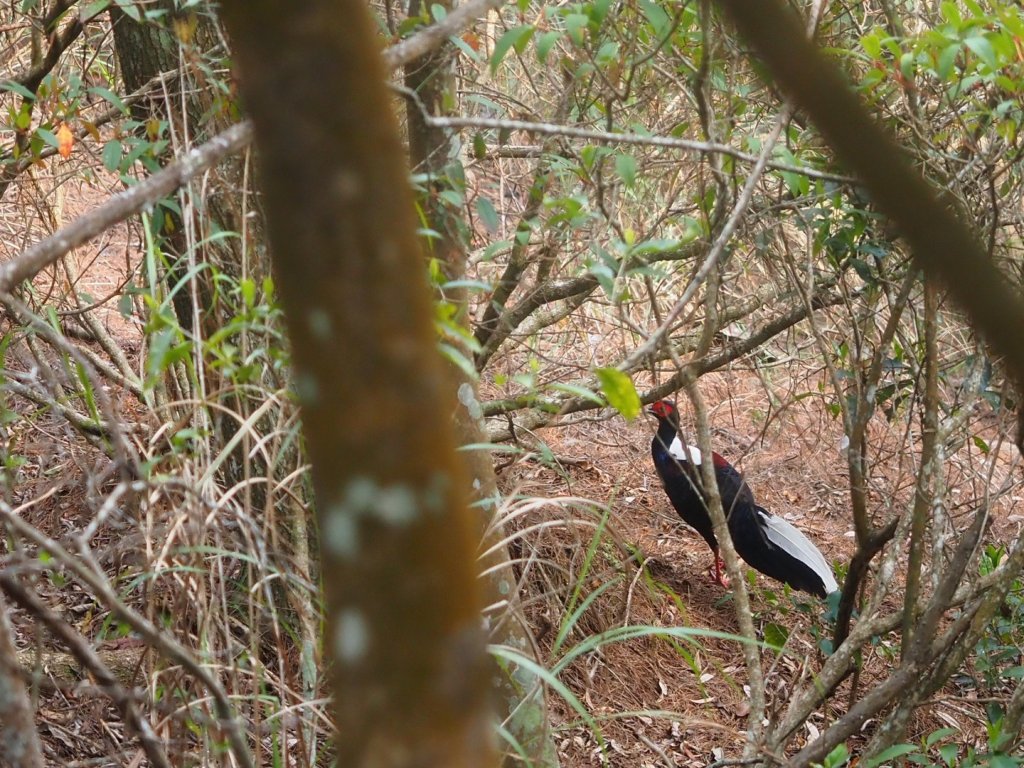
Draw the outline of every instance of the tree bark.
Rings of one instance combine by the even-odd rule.
[[[255,125],[274,262],[293,346],[296,391],[300,400],[318,510],[327,605],[325,654],[330,662],[338,730],[339,766],[484,766],[493,764],[488,671],[480,623],[480,594],[476,576],[474,523],[468,510],[450,417],[453,401],[436,343],[403,152],[387,97],[376,32],[365,5],[357,0],[314,0],[298,5],[278,0],[228,0],[223,7],[241,71],[242,90]]]
[[[18,663],[18,653],[13,641],[13,630],[7,617],[8,613],[5,601],[0,596],[0,762],[6,765],[29,768],[44,765],[39,737],[34,724],[34,712]]]
[[[230,126],[231,114],[215,102],[217,90],[206,85],[202,71],[194,63],[216,52],[222,41],[215,18],[208,13],[178,10],[176,0],[159,0],[153,5],[166,12],[165,19],[136,21],[114,4],[109,11],[118,63],[127,93],[138,91],[162,75],[167,75],[149,98],[132,104],[132,117],[144,125],[149,119],[167,120],[172,141],[161,163],[171,161],[176,144],[184,145],[208,139]],[[194,271],[196,261],[213,262],[221,272],[236,278],[246,274],[242,238],[208,238],[217,231],[241,232],[259,225],[259,217],[245,219],[246,193],[245,154],[222,163],[210,176],[202,200],[204,210],[195,212],[196,234],[190,234],[181,215],[165,208],[160,226],[164,246],[172,263],[169,276],[170,287],[191,272],[190,284],[180,288],[172,298],[178,322],[188,330],[194,330],[198,319],[210,333],[223,325],[227,318],[219,317],[206,271]],[[258,230],[246,243],[259,245]],[[182,93],[184,83],[188,92]]]
[[[428,192],[421,202],[431,230],[439,235],[430,240],[431,251],[449,280],[460,280],[466,275],[467,253],[455,212],[447,208],[440,193],[457,186],[449,165],[456,163],[450,132],[428,124],[423,109],[432,117],[443,113],[447,90],[452,87],[452,46],[447,44],[405,66],[405,84],[418,98],[405,101],[410,161],[414,170],[429,175]],[[496,519],[499,512],[500,496],[490,451],[479,447],[459,452],[468,478],[467,492],[473,501],[481,547],[490,554],[479,562],[487,574],[484,583],[490,606],[500,606],[489,619],[490,641],[515,649],[537,661],[530,651],[534,646],[515,591],[516,579],[504,540],[504,528]],[[493,680],[503,726],[535,766],[558,766],[558,755],[548,725],[545,686],[527,667],[511,664],[501,668],[495,663]],[[458,445],[482,446],[488,442],[474,377],[468,375],[474,353],[466,344],[459,350],[465,357],[467,366],[449,365],[452,389],[458,393],[453,420]],[[469,310],[466,289],[445,290],[445,299],[456,306],[456,321],[462,323],[469,336]],[[408,16],[413,17],[421,12],[418,0],[411,1]],[[519,765],[520,754],[510,751],[506,762]]]

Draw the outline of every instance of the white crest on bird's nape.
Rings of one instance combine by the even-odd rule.
[[[818,548],[798,529],[779,515],[771,515],[760,509],[756,509],[767,537],[772,543],[802,562],[814,571],[821,579],[827,593],[831,593],[839,589],[832,568]]]
[[[670,456],[678,461],[692,461],[693,466],[700,466],[702,461],[702,455],[700,450],[695,446],[691,445],[684,447],[678,435],[673,440],[669,450]]]

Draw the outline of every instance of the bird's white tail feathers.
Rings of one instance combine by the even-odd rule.
[[[820,551],[804,534],[780,516],[768,514],[758,509],[766,535],[771,542],[811,568],[822,580],[826,593],[832,593],[839,588],[832,569]]]

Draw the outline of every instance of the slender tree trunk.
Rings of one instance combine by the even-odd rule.
[[[21,677],[22,672],[19,666],[17,650],[13,641],[13,629],[7,617],[6,601],[0,596],[0,764],[28,768],[40,767],[44,765],[39,737],[34,724],[34,710],[25,685]]]
[[[136,21],[114,4],[109,11],[119,67],[127,92],[135,92],[163,76],[149,99],[135,102],[131,116],[145,126],[150,119],[166,121],[172,141],[168,147],[203,141],[228,127],[233,116],[215,101],[216,89],[205,87],[203,71],[196,65],[223,45],[216,20],[209,12],[179,11],[175,0],[158,0],[150,4],[166,12],[164,19]],[[250,252],[262,252],[259,246],[245,251],[243,246],[262,242],[257,229],[244,245],[239,238],[209,238],[216,231],[242,232],[259,226],[259,217],[245,219],[245,209],[255,198],[244,199],[246,190],[245,155],[226,159],[207,179],[202,209],[192,219],[196,229],[191,235],[181,214],[166,208],[160,226],[162,245],[172,261],[169,283],[171,287],[195,268],[197,261],[213,262],[222,273],[238,278],[248,271],[245,261]],[[183,328],[193,330],[197,317],[209,331],[223,326],[226,319],[218,316],[207,271],[199,271],[190,278],[190,285],[177,290],[173,298],[176,315]],[[169,160],[176,154],[169,151],[163,160]]]
[[[429,125],[423,114],[442,115],[447,93],[452,87],[452,45],[447,45],[405,66],[405,84],[418,98],[405,102],[411,162],[414,170],[429,174],[428,193],[422,203],[431,229],[440,235],[429,240],[431,251],[450,281],[465,277],[467,253],[455,212],[447,209],[440,193],[458,184],[457,164],[449,131]],[[534,645],[521,611],[515,588],[516,580],[506,546],[502,544],[505,529],[495,521],[500,497],[490,452],[478,449],[459,452],[469,481],[467,491],[474,503],[482,549],[490,553],[479,565],[488,573],[485,583],[490,605],[503,605],[492,619],[490,641],[518,650],[528,657]],[[545,687],[535,675],[520,664],[497,669],[493,679],[504,726],[535,766],[557,766],[559,760],[548,726]],[[453,389],[458,393],[453,420],[458,444],[480,446],[488,442],[476,390],[476,379],[467,373],[474,355],[471,349],[464,347],[467,367],[449,366]],[[457,319],[468,327],[468,302],[465,290],[446,290],[446,299],[458,306]],[[408,16],[417,16],[421,10],[419,0],[411,1]],[[510,752],[509,761],[518,761],[518,755]]]
[[[298,5],[280,0],[227,0],[223,11],[235,44],[243,92],[254,121],[260,151],[273,257],[294,351],[295,387],[300,399],[320,522],[327,608],[325,648],[336,698],[338,765],[481,767],[493,764],[487,663],[480,624],[480,599],[475,560],[475,525],[467,506],[451,421],[452,397],[436,344],[403,152],[389,104],[376,33],[365,4],[357,0],[312,0]]]

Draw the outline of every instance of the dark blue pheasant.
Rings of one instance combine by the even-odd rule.
[[[790,586],[822,597],[838,589],[832,569],[821,553],[807,537],[781,517],[773,515],[758,505],[741,474],[718,453],[712,453],[712,460],[730,534],[737,552],[754,569]],[[694,446],[684,446],[679,436],[679,415],[675,405],[666,399],[652,404],[646,411],[658,418],[658,430],[652,442],[652,455],[657,473],[673,506],[682,519],[699,533],[708,544],[715,556],[714,571],[716,582],[728,586],[723,576],[718,544],[707,508],[698,469],[702,461],[701,452]]]

